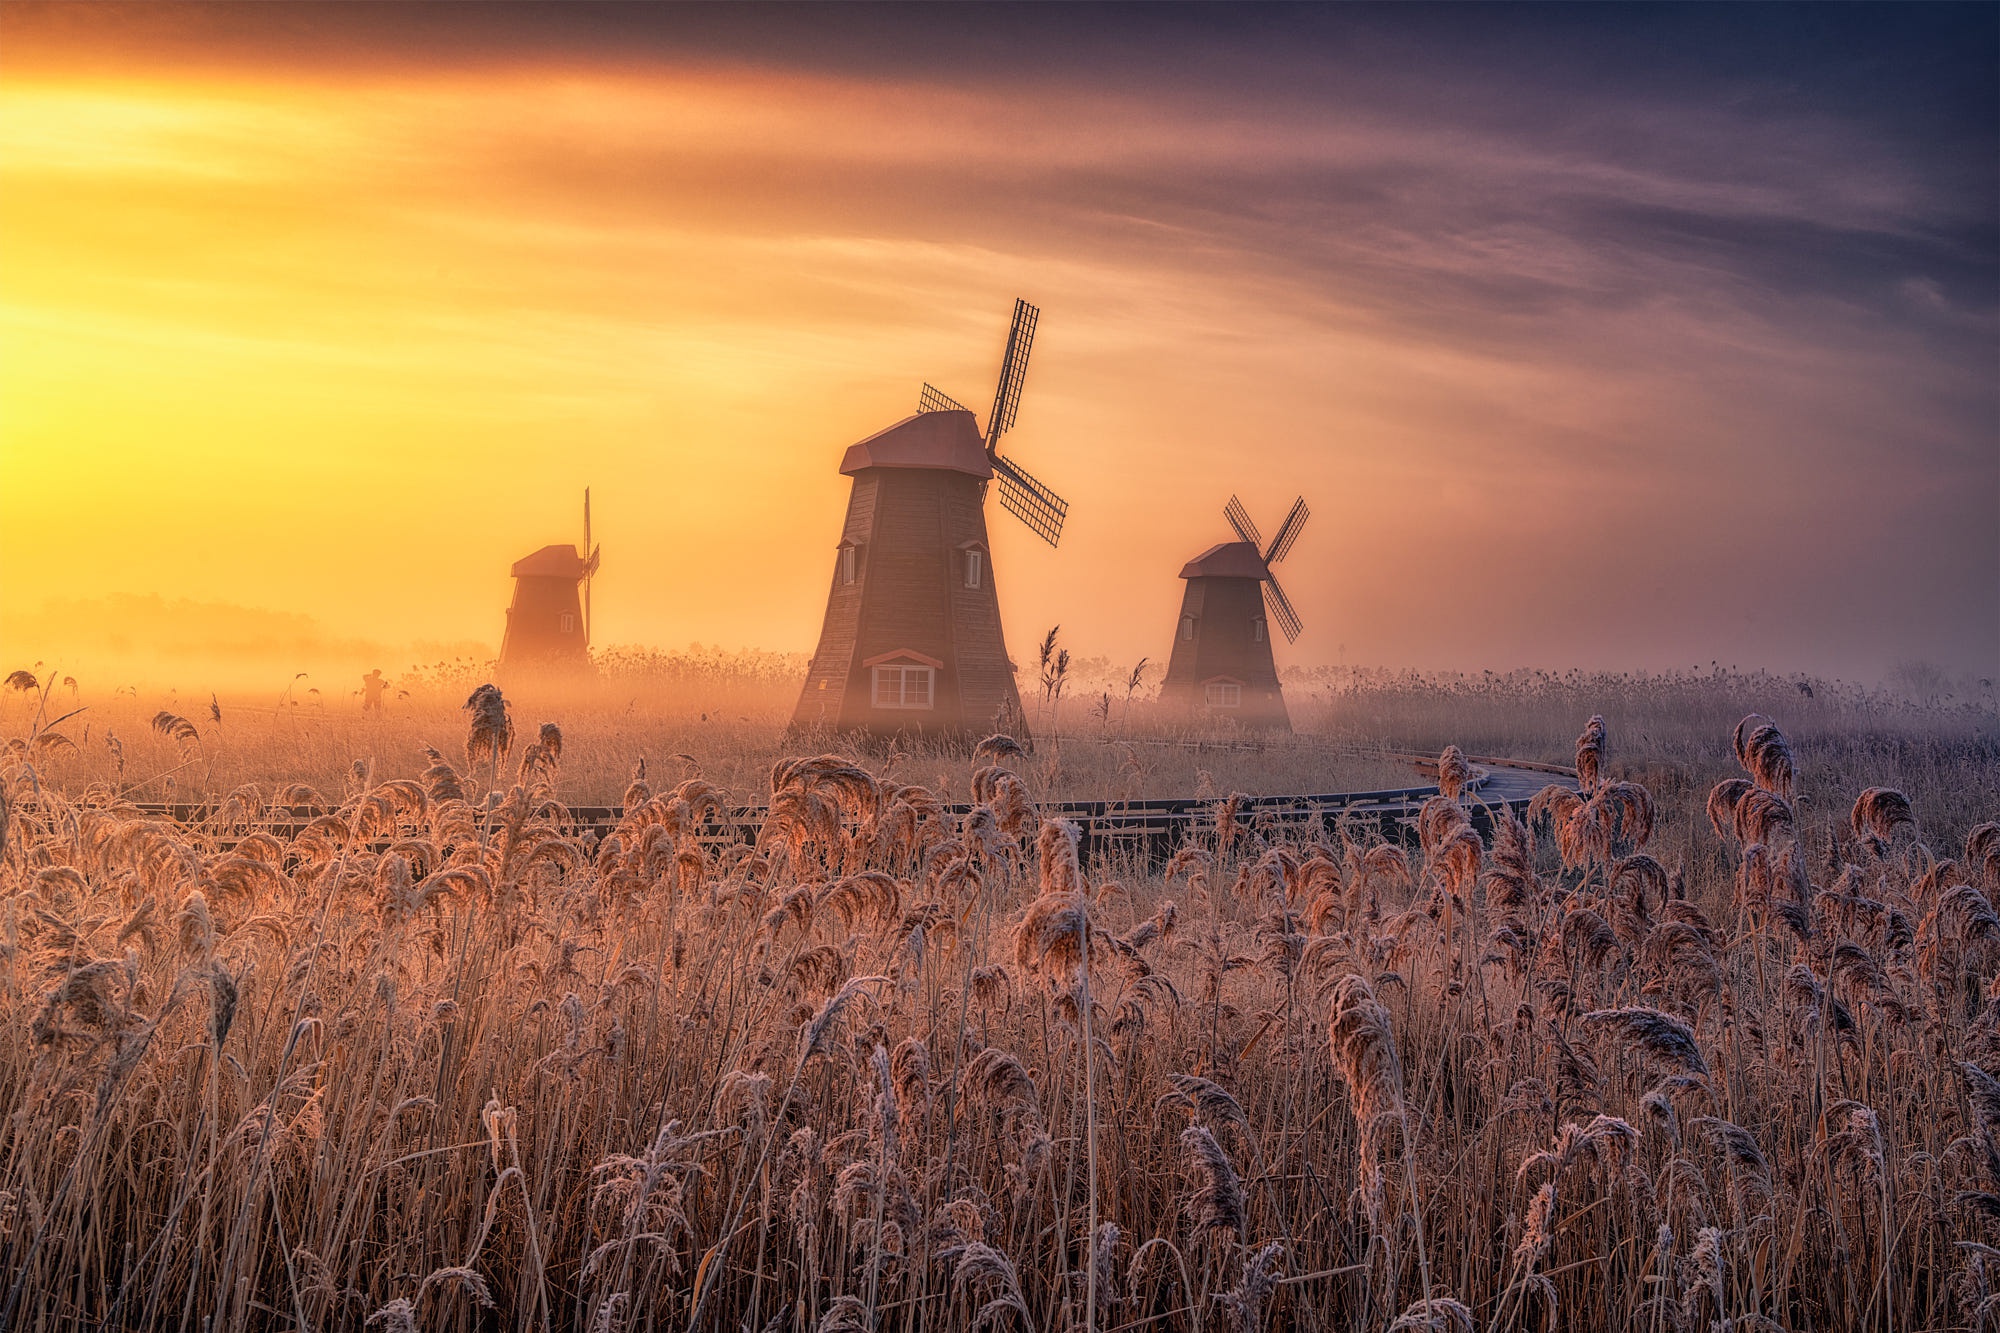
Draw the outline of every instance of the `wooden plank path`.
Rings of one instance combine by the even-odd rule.
[[[1125,855],[1155,860],[1165,858],[1194,835],[1215,828],[1225,796],[1091,801],[1047,801],[1034,803],[1041,818],[1069,820],[1080,826],[1085,856]],[[1440,792],[1435,784],[1372,791],[1247,796],[1238,804],[1239,827],[1273,831],[1299,828],[1317,817],[1329,825],[1343,819],[1396,840],[1408,840],[1421,804]],[[1553,766],[1482,757],[1471,759],[1473,774],[1467,789],[1469,816],[1482,835],[1490,836],[1491,811],[1522,813],[1535,794],[1550,784],[1575,788],[1574,772]],[[711,818],[698,837],[709,843],[756,842],[767,814],[766,806],[740,806]],[[617,806],[568,806],[559,824],[568,835],[601,837],[612,832],[626,813]],[[196,826],[215,817],[214,805],[140,805],[145,814]],[[286,807],[284,818],[261,820],[256,827],[280,837],[294,837],[319,811],[309,807]],[[952,816],[963,816],[974,807],[960,803],[944,807]],[[1435,766],[1435,758],[1410,755],[1413,764]]]

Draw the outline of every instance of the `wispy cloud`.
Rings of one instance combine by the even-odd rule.
[[[600,588],[604,624],[618,636],[809,646],[840,498],[838,447],[897,414],[921,377],[979,392],[1007,297],[1026,292],[1048,311],[1018,446],[1077,502],[1073,539],[1054,555],[999,533],[1014,634],[1060,620],[1092,651],[1159,655],[1181,560],[1218,534],[1214,510],[1233,488],[1274,505],[1305,489],[1319,518],[1287,577],[1313,628],[1297,657],[1468,665],[1730,661],[1872,673],[1912,655],[1990,667],[2000,656],[1999,238],[1991,73],[1967,75],[1944,41],[1909,40],[1857,74],[1847,29],[1799,36],[1793,65],[1750,15],[1685,15],[1737,45],[1709,60],[1681,29],[1634,35],[1560,13],[1507,21],[1473,10],[1456,38],[1435,14],[1121,11],[946,19],[855,10],[849,33],[798,10],[762,42],[740,15],[682,24],[593,9],[569,24],[505,9],[458,12],[475,35],[453,46],[438,15],[308,11],[217,42],[213,18],[148,12],[123,47],[56,32],[0,81],[0,228],[33,263],[0,276],[9,339],[59,332],[71,358],[114,360],[137,339],[194,373],[276,367],[259,410],[226,423],[221,457],[251,458],[291,405],[315,413],[306,454],[359,430],[423,483],[457,475],[488,522],[412,524],[413,502],[361,483],[321,491],[355,541],[333,574],[303,576],[338,618],[365,614],[343,587],[360,563],[373,616],[436,619],[436,594],[390,575],[413,543],[436,581],[467,589],[449,632],[476,635],[498,601],[497,576],[549,489],[622,477],[632,516]],[[60,386],[33,394],[50,430],[111,430]],[[644,574],[694,553],[740,575],[667,591]],[[110,561],[78,567],[64,593],[118,588]],[[257,463],[217,481],[254,507],[266,486]],[[203,593],[226,566],[197,553],[173,572]],[[55,506],[59,521],[93,531],[88,506]],[[658,494],[676,524],[637,521]],[[11,563],[35,536],[0,538]]]

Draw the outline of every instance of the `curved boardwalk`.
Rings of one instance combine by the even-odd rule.
[[[1215,827],[1223,804],[1218,797],[1174,797],[1103,801],[1038,802],[1042,817],[1071,820],[1081,827],[1086,857],[1121,854],[1161,860],[1191,837]],[[1397,840],[1412,836],[1415,817],[1423,802],[1439,793],[1435,783],[1374,791],[1247,796],[1238,806],[1238,821],[1245,828],[1275,830],[1304,825],[1317,818],[1328,825],[1343,820]],[[1538,791],[1551,784],[1575,788],[1576,779],[1569,769],[1480,756],[1471,761],[1473,776],[1467,797],[1475,827],[1489,835],[1489,811],[1505,808],[1519,814]],[[713,842],[757,841],[767,810],[761,805],[736,808],[711,822],[703,836]],[[563,827],[574,836],[610,834],[625,814],[618,807],[570,807]],[[185,823],[199,823],[213,816],[213,806],[151,805],[141,807],[149,814]],[[318,811],[303,807],[289,810],[290,820],[262,825],[270,832],[286,837],[297,833]],[[1435,758],[1407,755],[1414,767],[1435,769]],[[947,806],[952,814],[965,814],[971,806]]]
[[[1523,805],[1545,787],[1555,785],[1571,789],[1577,788],[1578,782],[1573,772],[1546,766],[1533,766],[1495,759],[1473,760],[1475,776],[1484,775],[1486,779],[1478,788],[1480,798],[1489,804]]]

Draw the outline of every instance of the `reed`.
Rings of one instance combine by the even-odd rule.
[[[519,1329],[1415,1329],[1972,1328],[2000,1297],[2000,828],[1991,754],[1953,731],[1913,749],[1794,728],[1776,699],[1731,705],[1701,751],[1653,749],[1619,697],[1551,729],[1565,756],[1579,716],[1597,766],[1584,791],[1555,786],[1523,817],[1480,814],[1474,787],[1425,806],[1406,845],[1357,824],[1262,824],[1215,782],[1216,804],[1169,863],[1080,859],[1078,830],[1048,815],[1038,754],[998,736],[969,756],[656,752],[614,761],[623,817],[601,840],[572,834],[565,815],[587,773],[612,773],[591,717],[549,725],[495,691],[403,751],[232,785],[196,825],[148,815],[121,786],[189,761],[227,771],[253,723],[232,703],[221,726],[122,724],[144,769],[121,780],[100,741],[9,747],[0,769],[0,1327]],[[712,817],[767,798],[774,817],[755,846]]]

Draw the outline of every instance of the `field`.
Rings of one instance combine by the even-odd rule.
[[[1432,677],[1334,671],[1288,684],[1303,739],[1262,749],[1147,733],[1145,701],[1084,675],[1054,715],[1038,700],[1034,751],[787,757],[782,662],[625,662],[586,697],[514,696],[510,717],[459,708],[475,680],[449,668],[410,677],[381,720],[289,687],[255,699],[11,689],[0,702],[8,809],[0,871],[0,1328],[631,1329],[1973,1329],[2000,1309],[2000,722],[1990,695],[1915,703],[1827,683],[1745,675]],[[1409,785],[1409,765],[1379,752],[1445,749],[1576,765],[1584,794],[1552,792],[1482,841],[1458,801],[1435,799],[1405,845],[1336,825],[1276,840],[1229,813],[1228,794]],[[1214,825],[1166,864],[1079,865],[1068,826],[1038,816],[1037,800],[1143,792],[1217,797]],[[692,836],[708,806],[771,802],[760,844],[715,847]],[[624,805],[616,834],[591,843],[555,828],[556,803]],[[192,829],[146,815],[135,802],[212,800],[217,815]],[[271,834],[273,803],[323,809],[302,831]]]
[[[15,690],[0,698],[0,728],[10,735],[29,732],[39,707],[47,718],[84,709],[55,732],[70,739],[41,754],[40,770],[68,789],[99,781],[135,801],[171,804],[216,797],[253,785],[264,798],[300,784],[335,802],[374,778],[414,775],[428,765],[427,749],[462,756],[466,697],[485,678],[468,670],[441,668],[426,676],[409,675],[379,717],[365,716],[352,696],[322,702],[317,692],[277,689],[265,696],[93,696],[56,687],[45,704]],[[736,802],[759,803],[767,796],[770,765],[792,753],[839,745],[835,736],[785,736],[803,671],[778,658],[649,661],[647,669],[610,673],[586,686],[507,688],[514,724],[530,734],[544,722],[557,724],[567,742],[558,796],[570,805],[616,806],[636,772],[658,785],[698,774]],[[1054,738],[1014,765],[1037,799],[1085,799],[1145,795],[1225,795],[1232,790],[1325,791],[1407,786],[1417,781],[1408,762],[1379,755],[1377,746],[1309,737],[1297,743],[1266,743],[1231,737],[1167,737],[1143,727],[1148,706],[1117,701],[1104,717],[1087,701],[1064,700],[1058,711],[1042,705],[1030,713],[1037,735]],[[965,801],[970,770],[963,754],[914,741],[869,757],[873,770],[924,785],[946,801]],[[188,719],[199,740],[185,744],[152,722],[160,711]]]

